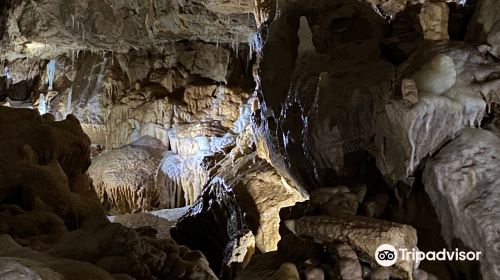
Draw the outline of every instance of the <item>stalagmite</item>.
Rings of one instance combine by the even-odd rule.
[[[38,110],[41,115],[47,113],[47,104],[46,97],[43,93],[41,94],[40,95],[38,101]]]
[[[71,114],[72,112],[72,90],[73,92],[72,88],[70,88],[67,96],[66,105],[66,115]]]

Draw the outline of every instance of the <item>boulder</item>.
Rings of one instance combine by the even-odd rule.
[[[95,158],[89,169],[89,174],[93,181],[97,193],[108,212],[112,213],[121,214],[139,210],[150,210],[160,205],[159,192],[155,184],[155,175],[161,160],[166,149],[159,140],[149,137],[144,137],[135,142],[117,149],[108,151]]]

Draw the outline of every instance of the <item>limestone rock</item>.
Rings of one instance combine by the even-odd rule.
[[[111,224],[106,220],[103,209],[98,200],[86,171],[90,164],[90,140],[83,132],[77,120],[70,114],[66,120],[57,122],[48,115],[42,116],[33,110],[0,107],[0,128],[6,130],[0,136],[0,153],[8,165],[2,161],[0,171],[0,275],[8,277],[31,277],[35,279],[114,279],[110,274],[129,275],[137,279],[149,279],[170,277],[172,275],[194,279],[216,279],[205,258],[199,251],[192,251],[168,239],[160,240],[153,237],[147,228],[129,229],[119,224]],[[132,149],[147,146],[150,151],[159,151],[157,166],[164,150],[159,140],[144,139],[136,143]],[[5,276],[4,266],[8,268],[10,275]],[[163,212],[157,215],[169,216]]]
[[[234,162],[234,167],[228,167],[219,170],[218,178],[223,180],[228,184],[233,186],[233,190],[242,208],[246,209],[248,222],[259,226],[255,230],[256,247],[262,252],[267,252],[277,250],[277,244],[280,239],[279,232],[279,212],[281,208],[290,206],[304,199],[297,190],[296,190],[268,164],[256,158],[255,155],[251,155]],[[233,181],[230,177],[232,170],[238,170],[240,177]],[[251,162],[256,165],[251,168],[247,169]]]
[[[253,153],[230,163],[231,165],[223,166],[211,180],[210,184],[204,192],[211,188],[210,185],[215,184],[222,184],[227,186],[228,190],[234,193],[239,206],[246,212],[246,220],[255,235],[256,246],[263,252],[273,251],[277,249],[277,244],[280,239],[278,231],[279,227],[279,210],[284,207],[292,205],[296,202],[302,200],[302,196],[281,177],[269,164],[258,158]],[[198,213],[192,213],[188,212],[187,217],[183,217],[176,226],[180,228],[184,227],[183,223],[188,223],[189,219],[194,218]],[[198,204],[204,203],[203,196],[192,206],[196,209]],[[180,236],[181,230],[173,238],[181,238],[185,242],[190,242]],[[234,177],[234,174],[239,174]]]
[[[471,127],[479,124],[486,112],[486,105],[496,98],[493,84],[497,83],[497,78],[490,81],[484,80],[495,67],[483,59],[476,49],[469,46],[459,45],[447,50],[447,54],[442,54],[438,56],[433,52],[427,53],[423,56],[431,61],[420,67],[413,77],[419,90],[419,102],[408,109],[403,102],[392,100],[385,105],[385,113],[379,116],[376,127],[377,133],[375,137],[377,164],[382,173],[391,184],[399,180],[403,180],[413,173],[415,169],[424,157],[433,153],[449,139],[454,138],[464,127]],[[436,68],[432,65],[453,65],[457,69]],[[443,45],[438,45],[435,50],[443,49]],[[407,71],[414,72],[417,65]],[[416,54],[415,58],[423,55]],[[456,72],[456,78],[453,77]]]
[[[292,263],[283,263],[273,276],[270,277],[270,279],[275,280],[299,280],[300,278],[298,270],[297,272],[297,267]]]
[[[403,101],[406,106],[410,107],[418,103],[418,90],[414,81],[410,79],[403,79],[402,83],[402,87]]]
[[[323,188],[317,189],[311,193],[310,200],[315,204],[319,206],[323,213],[329,216],[344,215],[356,215],[358,208],[359,203],[358,199],[356,195],[350,192],[349,188],[345,186],[341,186],[333,188]]]
[[[197,40],[215,43],[231,39],[239,43],[246,42],[248,36],[254,29],[255,23],[246,16],[242,16],[250,8],[246,5],[236,5],[236,1],[230,1],[233,9],[215,9],[206,1],[186,2],[163,2],[159,3],[139,2],[128,3],[116,0],[111,2],[98,4],[88,1],[55,1],[39,3],[22,2],[14,7],[6,13],[7,21],[6,35],[14,41],[20,47],[2,51],[13,58],[21,54],[35,56],[52,57],[63,52],[86,49],[101,50],[105,49],[126,52],[131,47],[158,45],[185,39]],[[57,21],[48,20],[56,17]],[[58,15],[69,15],[62,18]],[[87,15],[96,15],[91,18]],[[26,44],[21,48],[22,43]]]
[[[102,269],[94,265],[88,263],[58,258],[49,255],[45,253],[38,252],[22,246],[16,243],[7,235],[0,235],[0,265],[1,269],[0,276],[4,279],[28,279],[38,280],[41,279],[67,279],[69,278],[77,280],[91,279],[106,280],[112,280],[111,275]]]
[[[306,269],[306,273],[305,271],[306,276],[306,280],[323,280],[325,279],[325,275],[324,271],[320,268],[309,268],[311,269]]]
[[[204,77],[209,78],[215,81],[222,82],[226,82],[226,76],[228,73],[228,69],[230,57],[229,51],[225,48],[220,48],[217,46],[205,44],[199,44],[195,46],[196,53],[194,61],[190,69],[191,65],[185,65],[193,74],[198,74]]]
[[[490,46],[487,52],[489,52],[495,56],[498,57],[500,56],[500,21],[497,21],[493,26],[488,35],[486,40],[489,46]]]
[[[380,267],[376,269],[372,271],[372,272],[370,275],[370,279],[373,280],[389,280],[391,276],[390,269],[386,267]]]
[[[2,170],[0,180],[2,187],[0,191],[0,203],[5,204],[15,204],[21,208],[33,211],[45,211],[52,212],[60,218],[68,228],[77,228],[88,219],[105,220],[104,214],[93,191],[88,177],[85,172],[90,164],[90,141],[81,128],[77,119],[70,115],[65,121],[57,122],[39,116],[36,111],[25,109],[16,109],[0,107],[0,129],[5,132],[0,135],[0,142],[5,149],[0,150],[5,163],[0,164]],[[56,225],[60,223],[48,214],[34,215],[21,212],[21,216],[26,214],[28,220]],[[25,198],[21,200],[9,200],[13,193]]]
[[[380,194],[366,200],[362,205],[362,212],[364,216],[378,218],[383,213],[387,206],[389,201],[389,196],[385,194]]]
[[[157,210],[159,211],[145,212],[129,213],[115,216],[107,217],[112,222],[119,223],[127,227],[137,229],[135,228],[145,227],[147,226],[153,228],[156,232],[155,236],[159,239],[166,239],[170,238],[170,227],[174,225],[177,220],[187,211],[187,207],[182,208]]]
[[[313,238],[319,242],[327,244],[335,242],[345,242],[351,245],[354,250],[366,257],[373,266],[376,266],[375,255],[376,248],[383,244],[391,244],[397,248],[405,248],[410,250],[416,247],[417,237],[416,230],[412,227],[364,217],[337,217],[313,216],[311,217],[305,217],[295,220],[287,220],[285,223],[288,229],[300,236],[307,236]],[[413,267],[413,263],[408,260],[398,259],[395,265],[391,267],[391,277],[411,278]],[[352,272],[353,264],[348,264],[346,259],[345,269]],[[361,276],[361,267],[356,270],[355,276]]]
[[[281,208],[292,205],[304,198],[291,183],[290,181],[284,178],[268,163],[257,156],[251,135],[246,135],[252,130],[246,130],[246,133],[241,134],[236,141],[237,146],[233,148],[225,158],[210,170],[211,176],[200,196],[185,216],[181,218],[172,230],[172,236],[178,242],[203,251],[209,258],[211,266],[215,270],[222,262],[222,254],[231,236],[241,229],[250,229],[255,236],[256,247],[262,252],[269,252],[277,249],[277,244],[280,239],[279,230],[279,212]],[[196,233],[202,229],[211,240],[217,240],[209,245],[201,241]]]
[[[456,71],[455,66],[453,60],[449,56],[445,55],[439,55],[434,57],[430,63],[423,65],[421,69],[416,73],[412,75],[412,79],[414,80],[416,85],[419,92],[433,93],[438,94],[442,94],[451,88],[455,84],[456,80]]]
[[[27,267],[18,262],[14,258],[14,260],[4,258],[0,258],[0,277],[3,279],[9,279],[15,280],[19,279],[36,280],[41,280],[40,276],[33,271]],[[62,279],[61,275],[59,279]]]
[[[70,233],[49,251],[50,255],[65,258],[94,263],[114,274],[125,273],[139,279],[147,279],[155,275],[162,277],[166,275],[175,275],[179,277],[189,276],[195,279],[216,279],[201,252],[192,251],[184,247],[180,247],[170,240],[158,240],[140,237],[136,231],[124,227],[118,224],[110,224],[101,228],[77,230]]]
[[[235,279],[238,274],[244,269],[246,268],[255,252],[255,238],[253,234],[250,230],[247,229],[236,232],[231,238],[226,247],[224,254],[224,258],[222,266],[222,278],[227,279]]]
[[[481,42],[482,44],[486,38],[490,36],[490,40],[497,36],[498,32],[493,30],[498,29],[498,23],[499,19],[498,15],[498,11],[500,11],[500,4],[496,1],[489,0],[485,1],[480,1],[475,9],[474,14],[469,25],[467,29],[466,39],[469,41]],[[498,54],[497,51],[493,51],[494,54]],[[491,47],[497,47],[496,44]],[[491,42],[493,43],[493,39]]]
[[[425,2],[422,6],[420,16],[420,21],[424,34],[424,39],[429,40],[449,40],[448,29],[448,19],[449,11],[447,3],[441,3]]]
[[[155,175],[163,154],[166,149],[159,140],[152,138],[145,137],[131,144],[118,149],[109,151],[95,158],[89,169],[89,175],[93,180],[96,191],[102,202],[108,210],[114,213],[125,213],[137,210],[149,210],[159,206],[159,192],[156,188],[155,183]]]
[[[348,168],[344,168],[347,155],[364,148],[374,133],[373,113],[389,91],[389,78],[394,72],[393,66],[372,58],[380,55],[379,41],[375,38],[382,36],[382,18],[374,12],[370,6],[357,5],[356,1],[317,1],[312,5],[306,1],[285,1],[278,9],[275,16],[271,18],[265,36],[257,41],[261,58],[257,83],[265,141],[269,144],[270,158],[274,166],[300,181],[300,186],[309,191],[329,184],[329,174],[335,173],[339,177],[348,176]],[[407,6],[405,1],[376,1],[379,8],[390,2],[399,8]],[[330,11],[328,17],[318,16],[325,10]],[[371,28],[361,30],[356,27],[364,25]],[[348,34],[357,34],[354,38]],[[302,18],[298,15],[308,15]]]
[[[498,192],[498,180],[496,176],[498,172],[498,160],[496,156],[500,149],[500,139],[491,132],[480,129],[469,128],[462,131],[458,137],[443,148],[426,166],[423,180],[427,191],[441,223],[443,236],[448,245],[452,247],[452,240],[457,237],[464,242],[466,246],[482,252],[481,259],[481,273],[487,279],[493,279],[499,277],[498,270],[500,263],[497,244],[498,240],[494,233],[498,231]]]
[[[358,260],[358,258],[354,250],[350,246],[346,244],[335,246],[335,250],[338,257],[336,265],[336,269],[338,272],[338,278],[344,280],[353,280],[358,279],[356,280],[362,279],[362,268]]]

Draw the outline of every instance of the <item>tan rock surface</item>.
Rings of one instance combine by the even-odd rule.
[[[96,191],[106,209],[112,213],[125,213],[140,210],[150,210],[159,206],[159,192],[156,188],[155,181],[155,174],[166,149],[159,140],[152,138],[145,137],[129,145],[114,150],[108,151],[95,158],[89,169],[89,174],[93,180]]]
[[[291,220],[285,221],[288,228],[296,234],[306,236],[313,238],[319,242],[327,243],[340,242],[347,242],[356,251],[369,261],[371,265],[376,266],[375,255],[376,249],[383,244],[391,244],[397,249],[406,249],[411,250],[417,246],[417,239],[416,230],[410,226],[387,222],[370,218],[358,217],[337,218],[322,216],[315,216],[313,217],[305,217],[295,220]],[[391,276],[406,279],[411,279],[413,270],[413,261],[398,259],[395,265],[391,267]]]

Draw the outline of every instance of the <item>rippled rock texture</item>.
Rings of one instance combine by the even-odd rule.
[[[499,263],[498,238],[496,234],[499,226],[497,222],[499,213],[498,209],[498,180],[496,176],[498,167],[497,157],[500,146],[500,139],[491,132],[480,129],[469,128],[462,131],[460,135],[443,148],[426,166],[424,173],[424,184],[439,217],[442,227],[442,234],[449,246],[451,247],[455,238],[463,240],[466,246],[482,252],[481,270],[484,279],[494,279],[499,277],[498,269]]]
[[[126,146],[106,152],[95,159],[89,170],[89,175],[92,179],[97,193],[100,198],[102,203],[109,214],[120,214],[135,211],[141,211],[150,210],[159,206],[160,202],[159,198],[160,194],[155,184],[155,177],[158,166],[166,149],[157,138],[144,137]]]

